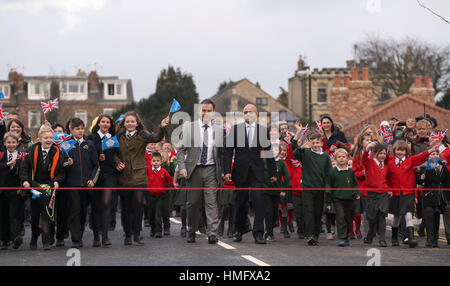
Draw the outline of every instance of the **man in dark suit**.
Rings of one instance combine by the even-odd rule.
[[[256,122],[258,115],[256,106],[252,104],[248,104],[243,110],[245,123],[238,124],[233,126],[226,140],[226,146],[224,156],[224,180],[227,181],[233,180],[237,188],[245,188],[249,187],[258,188],[263,188],[265,179],[264,158],[267,158],[267,162],[271,182],[276,182],[276,168],[271,149],[271,144],[268,129]],[[236,242],[240,242],[246,229],[246,223],[248,212],[249,191],[245,190],[237,190],[235,206],[236,211],[235,224],[236,232],[233,239]],[[251,198],[255,212],[255,216],[252,233],[257,244],[265,244],[264,233],[264,206],[262,190],[251,190]],[[231,166],[234,151],[235,153],[232,173]]]

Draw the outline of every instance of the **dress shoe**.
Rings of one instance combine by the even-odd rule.
[[[135,236],[134,238],[134,242],[139,245],[144,245],[144,242],[142,237],[140,236]]]
[[[23,238],[20,236],[18,236],[14,239],[13,244],[13,249],[18,249],[21,245],[23,242]]]
[[[255,236],[255,244],[266,244],[266,240],[261,236],[257,236],[256,238]]]
[[[30,249],[32,250],[36,250],[37,248],[37,238],[32,238],[30,242]]]
[[[100,240],[94,240],[93,243],[93,247],[100,247],[101,245],[101,244]]]
[[[379,243],[380,246],[383,247],[387,247],[387,244],[385,240],[380,240]]]
[[[162,237],[162,233],[161,232],[158,232],[155,234],[155,238],[161,238]]]
[[[242,240],[242,233],[238,232],[236,232],[233,237],[233,241],[236,242],[241,242]]]
[[[165,237],[166,236],[169,236],[170,234],[170,229],[165,229],[163,233]]]
[[[78,249],[82,247],[80,242],[72,242],[72,248],[77,248]]]
[[[111,246],[112,244],[108,238],[107,238],[103,240],[102,241],[102,247],[104,247]]]
[[[195,243],[195,235],[196,237],[195,233],[191,232],[188,232],[187,235],[187,239],[185,240],[189,243]]]
[[[210,235],[208,238],[208,243],[210,244],[214,244],[218,242],[218,240],[216,236],[214,235]]]
[[[131,237],[126,237],[124,240],[124,245],[132,245],[132,241]]]
[[[50,244],[48,243],[43,243],[43,250],[47,250],[45,251],[51,250]]]
[[[9,246],[9,242],[2,242],[0,246],[0,249],[3,250],[7,250]]]

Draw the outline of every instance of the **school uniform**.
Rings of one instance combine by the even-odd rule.
[[[292,147],[294,151],[294,158],[298,160],[302,163],[302,188],[326,188],[329,184],[329,173],[331,169],[331,162],[328,153],[322,151],[320,152],[316,152],[310,149],[303,149],[297,145],[297,143],[294,139],[292,142]],[[321,220],[324,202],[324,190],[302,190],[303,207],[304,211],[305,227],[305,235],[308,239],[308,243],[311,245],[317,244],[318,238],[321,231]]]
[[[17,190],[0,190],[0,239],[2,242],[2,246],[7,246],[10,241],[14,241],[14,248],[18,248],[22,242],[21,231],[23,222],[24,200],[24,196],[17,194]],[[20,187],[19,170],[23,160],[22,158],[18,158],[18,151],[11,153],[8,151],[0,152],[0,186],[5,187]],[[7,163],[15,160],[17,163],[13,166],[7,166]]]
[[[343,169],[336,167],[331,170],[330,175],[330,188],[357,188],[354,190],[332,190],[326,191],[326,197],[327,205],[333,203],[336,211],[336,221],[338,238],[342,240],[348,240],[349,229],[351,222],[351,212],[353,205],[354,198],[361,195],[360,194],[356,177],[352,169],[347,168]]]
[[[66,175],[65,186],[73,188],[67,191],[69,199],[69,209],[68,224],[71,235],[71,240],[75,247],[79,247],[82,240],[89,201],[89,190],[86,189],[88,181],[92,181],[96,184],[99,177],[100,171],[97,153],[93,142],[84,137],[79,139],[73,138],[77,141],[73,147],[69,152],[68,155],[73,160],[73,164],[66,168]]]
[[[367,218],[369,222],[369,231],[367,237],[368,243],[371,243],[375,234],[374,231],[375,226],[378,222],[378,230],[380,238],[380,242],[384,242],[382,246],[385,246],[386,217],[388,213],[388,194],[387,192],[389,187],[386,179],[387,173],[387,169],[384,162],[380,162],[366,151],[363,152],[362,160],[365,168],[366,180],[366,187],[371,190],[367,190],[366,205]]]
[[[289,142],[287,155],[285,159],[285,163],[288,168],[291,181],[292,195],[293,215],[295,218],[297,226],[297,234],[299,238],[304,238],[304,227],[303,206],[301,186],[301,162],[295,159],[293,155],[292,144]],[[288,215],[291,217],[291,214]]]
[[[103,153],[105,157],[105,161],[99,161],[100,174],[96,186],[105,188],[104,190],[95,190],[93,196],[92,213],[93,217],[92,221],[93,223],[94,239],[98,240],[100,232],[102,235],[102,241],[105,242],[108,240],[108,230],[111,223],[111,207],[113,200],[113,195],[117,196],[117,191],[111,190],[106,188],[111,188],[118,186],[116,176],[117,172],[114,160],[114,156],[117,152],[117,148],[111,148],[103,151],[103,140],[113,137],[110,133],[104,134],[99,131],[88,136],[87,139],[93,142],[97,154],[97,158]]]
[[[423,185],[423,210],[427,232],[427,238],[426,247],[438,247],[439,232],[440,226],[440,215],[445,213],[446,204],[443,199],[445,191],[427,190],[429,188],[437,189],[446,187],[443,185],[450,177],[446,164],[438,161],[437,164],[432,165],[429,163],[421,166],[418,176],[418,180],[421,185]],[[425,179],[423,180],[420,178],[422,174],[425,174]]]
[[[354,200],[352,222],[350,226],[350,233],[353,233],[353,220],[355,224],[355,230],[356,234],[360,239],[362,236],[366,237],[368,229],[368,223],[367,219],[365,215],[365,209],[364,205],[367,194],[366,189],[365,176],[365,172],[361,157],[362,157],[362,153],[353,155],[352,168],[354,172],[357,179],[358,185],[361,195],[360,200]],[[363,232],[361,235],[361,224],[363,227]]]
[[[38,188],[48,186],[53,188],[56,181],[61,186],[64,181],[65,175],[63,168],[63,155],[58,146],[54,144],[48,149],[44,149],[40,142],[31,146],[29,154],[24,159],[22,166],[19,171],[19,175],[22,182],[29,181],[31,188]],[[53,192],[50,190],[41,190],[42,195],[38,198],[31,200],[31,222],[32,236],[30,245],[34,250],[40,231],[42,235],[42,242],[45,249],[49,249],[50,237],[50,223],[54,214],[54,209],[49,209],[48,207],[52,197]],[[41,229],[39,226],[40,217],[42,224]]]
[[[149,217],[151,229],[152,234],[161,235],[162,231],[162,224],[163,216],[168,213],[169,205],[169,194],[166,189],[167,185],[173,187],[173,179],[170,175],[165,169],[160,166],[159,168],[155,168],[151,166],[147,166],[148,182],[148,188],[158,188],[156,189],[150,189],[149,192],[150,196],[149,205]]]
[[[276,221],[278,217],[278,206],[280,202],[280,196],[281,190],[275,190],[269,188],[277,188],[288,187],[292,184],[289,176],[289,172],[283,160],[279,158],[275,159],[276,171],[276,175],[277,181],[272,183],[271,184],[270,179],[271,175],[269,173],[268,166],[266,160],[264,160],[265,168],[265,180],[264,187],[268,189],[263,191],[263,197],[265,209],[265,214],[266,235],[274,236],[273,231],[274,226]],[[288,190],[282,191],[285,192],[287,197]]]

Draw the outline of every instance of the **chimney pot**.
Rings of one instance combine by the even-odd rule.
[[[358,79],[358,68],[354,68],[353,71],[353,76],[352,80],[355,81],[359,80]]]
[[[414,78],[414,87],[417,88],[421,88],[421,80],[420,76],[416,75]]]
[[[335,76],[334,81],[334,86],[335,88],[339,88],[341,84],[340,83],[340,76]]]
[[[425,76],[424,78],[424,82],[425,88],[431,88],[430,76]]]
[[[349,75],[345,75],[344,78],[344,87],[348,88],[349,86],[350,77]]]
[[[365,81],[369,81],[369,73],[368,68],[363,68],[363,80]]]

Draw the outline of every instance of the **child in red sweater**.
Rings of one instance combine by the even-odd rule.
[[[414,212],[414,206],[417,201],[417,194],[416,181],[414,169],[418,166],[422,165],[427,159],[429,155],[429,151],[424,151],[418,155],[408,156],[411,153],[405,140],[398,140],[393,147],[394,156],[390,156],[387,165],[387,177],[388,185],[395,190],[393,190],[393,195],[389,200],[389,213],[393,214],[394,218],[392,224],[392,246],[399,246],[398,239],[398,230],[400,222],[400,216],[404,215],[408,232],[408,243],[410,248],[417,246],[417,241],[414,240],[414,229],[412,217],[412,213]],[[429,150],[437,151],[437,146],[436,146]]]
[[[386,218],[388,211],[388,197],[392,197],[392,192],[387,191],[389,187],[386,180],[387,171],[387,167],[385,166],[387,154],[387,147],[383,144],[376,142],[371,142],[366,148],[362,156],[362,160],[365,170],[367,192],[366,199],[366,206],[367,218],[369,222],[369,230],[367,236],[367,243],[371,244],[375,234],[374,231],[376,223],[378,222],[379,244],[382,248],[388,246],[385,240],[386,222],[385,218]],[[371,154],[369,156],[369,150],[371,150]]]
[[[151,231],[150,236],[158,238],[162,238],[162,218],[164,214],[168,212],[169,204],[169,197],[166,189],[168,185],[173,187],[173,179],[167,171],[161,167],[162,163],[162,155],[158,152],[153,152],[151,156],[151,166],[147,166],[148,184],[148,188],[156,188],[149,190],[149,204],[148,209]]]

